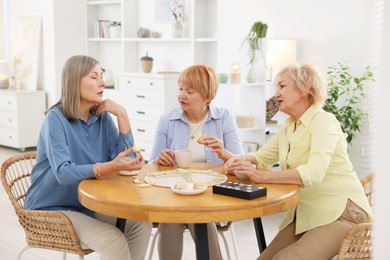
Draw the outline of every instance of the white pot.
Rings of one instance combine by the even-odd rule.
[[[110,37],[113,38],[119,38],[121,35],[121,27],[117,26],[111,26],[109,27],[110,33]]]

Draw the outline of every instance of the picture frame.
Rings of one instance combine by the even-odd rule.
[[[155,0],[155,18],[156,22],[163,23],[169,23],[175,21],[175,19],[173,13],[173,9],[181,13],[182,17],[184,17],[184,7],[185,5],[184,0]]]

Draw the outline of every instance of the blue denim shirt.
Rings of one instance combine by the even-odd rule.
[[[167,148],[173,150],[184,149],[188,148],[190,136],[190,127],[182,109],[178,107],[162,115],[157,126],[151,157],[151,162],[154,161],[162,150]],[[209,114],[203,128],[202,133],[208,136],[215,136],[223,142],[225,149],[235,154],[243,154],[243,147],[238,132],[238,127],[231,112],[224,108],[218,108],[212,105],[209,105]],[[209,149],[205,150],[206,162],[210,162],[223,163],[223,161],[214,153]]]
[[[96,162],[106,162],[115,158],[117,154],[134,145],[134,140],[131,131],[125,135],[119,133],[109,113],[105,112],[99,117],[93,114],[89,118],[87,123],[81,119],[73,121],[66,119],[57,105],[48,112],[42,125],[37,146],[37,158],[36,163],[32,169],[31,178],[32,183],[26,195],[25,205],[25,209],[59,210],[72,210],[84,213],[91,216],[94,213],[81,205],[78,199],[78,186],[81,180],[90,178],[94,178],[93,167]]]

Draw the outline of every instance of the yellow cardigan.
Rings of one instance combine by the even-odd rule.
[[[296,218],[296,234],[331,223],[339,218],[345,209],[348,199],[350,199],[362,208],[367,214],[370,222],[374,216],[359,180],[349,159],[346,140],[339,123],[334,115],[323,110],[320,105],[313,105],[303,114],[297,123],[294,133],[295,122],[289,117],[285,124],[275,136],[260,149],[252,154],[257,160],[257,168],[269,168],[279,161],[282,169],[297,169],[304,184],[300,191],[300,200],[296,206],[288,211],[279,228],[283,229],[294,220],[294,214]]]

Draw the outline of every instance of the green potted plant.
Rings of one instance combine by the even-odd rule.
[[[121,22],[119,21],[112,21],[110,25],[109,26],[110,34],[111,38],[119,38],[121,34]]]
[[[328,67],[327,77],[328,91],[328,96],[324,105],[324,110],[333,113],[339,121],[343,130],[347,135],[347,142],[351,143],[357,133],[360,132],[361,127],[368,114],[361,109],[361,105],[365,99],[365,94],[364,90],[367,83],[375,81],[370,66],[366,66],[363,74],[357,77],[352,75],[351,67],[345,62],[339,62],[336,64]]]
[[[249,65],[253,66],[254,63],[256,58],[256,54],[259,50],[263,58],[264,61],[264,57],[262,45],[263,38],[265,38],[267,33],[268,26],[267,24],[260,21],[257,21],[253,23],[249,32],[242,43],[241,48],[245,45],[247,44],[248,46]]]

